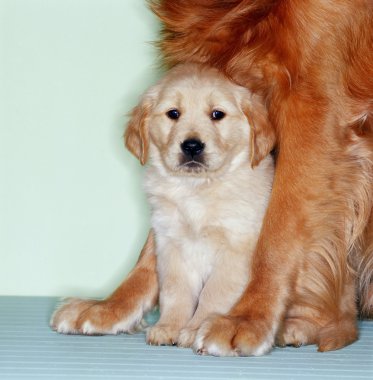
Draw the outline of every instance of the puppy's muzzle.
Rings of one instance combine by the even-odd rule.
[[[193,160],[194,158],[199,156],[203,153],[205,146],[206,145],[199,140],[197,139],[188,139],[183,142],[182,142],[180,146],[183,153],[186,157]]]

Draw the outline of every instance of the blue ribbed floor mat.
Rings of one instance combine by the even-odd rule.
[[[360,322],[361,334],[359,341],[341,350],[327,353],[317,353],[314,346],[295,348],[275,349],[268,355],[262,357],[236,358],[219,358],[194,355],[190,349],[182,349],[174,347],[154,347],[145,345],[144,334],[90,337],[86,336],[66,336],[57,334],[49,329],[48,322],[57,301],[55,298],[31,297],[0,297],[0,379],[107,379],[181,379],[298,379],[373,379],[373,321]]]

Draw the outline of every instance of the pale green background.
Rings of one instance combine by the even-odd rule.
[[[149,223],[148,211],[141,183],[143,168],[124,148],[122,138],[127,113],[136,103],[142,92],[159,77],[157,50],[148,42],[156,40],[159,29],[157,21],[146,6],[145,0],[0,0],[0,295],[13,295],[104,296],[113,290],[135,263],[145,238]]]

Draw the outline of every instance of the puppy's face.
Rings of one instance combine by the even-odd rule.
[[[145,94],[141,102],[134,110],[126,134],[126,145],[144,163],[149,153],[153,164],[163,166],[170,174],[177,175],[200,176],[212,176],[228,170],[243,161],[249,161],[250,139],[255,142],[253,126],[248,125],[251,116],[252,96],[247,90],[231,82],[216,70],[198,65],[182,65],[170,71],[164,79]],[[255,149],[255,144],[251,144],[251,150]]]
[[[198,175],[208,172],[213,173],[228,167],[235,158],[241,155],[243,160],[248,161],[248,152],[250,128],[241,107],[242,94],[239,88],[222,78],[199,76],[183,77],[175,78],[160,88],[150,118],[149,132],[152,145],[151,150],[152,159],[155,160],[159,158],[168,171],[181,174]]]

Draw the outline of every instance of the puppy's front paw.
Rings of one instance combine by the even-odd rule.
[[[177,344],[178,338],[180,332],[180,328],[170,325],[164,325],[162,324],[158,325],[156,324],[148,329],[146,339],[147,344],[152,345],[173,345]]]
[[[104,301],[90,300],[84,300],[76,298],[69,299],[56,310],[52,316],[50,323],[51,328],[59,333],[68,334],[102,335],[105,334],[116,334],[120,332],[132,332],[139,324],[143,315],[143,311],[141,307],[134,308],[124,304],[121,305]]]
[[[198,328],[192,328],[186,327],[181,330],[177,342],[179,347],[182,347],[187,348],[192,347],[193,344],[195,340],[197,334]]]

